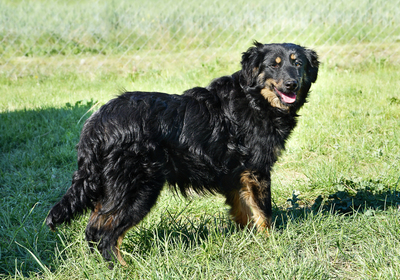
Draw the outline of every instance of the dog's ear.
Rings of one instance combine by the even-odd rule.
[[[256,79],[260,71],[260,67],[264,57],[263,53],[261,51],[264,45],[256,41],[254,43],[254,47],[250,47],[246,52],[242,53],[242,58],[241,63],[242,67],[240,79],[240,83],[243,88],[252,87],[256,85]]]
[[[306,49],[305,52],[306,56],[308,60],[309,64],[307,68],[307,75],[309,79],[310,82],[313,83],[316,81],[318,75],[318,71],[320,63],[318,59],[318,56],[316,52],[310,49]]]

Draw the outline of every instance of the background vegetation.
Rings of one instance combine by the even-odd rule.
[[[290,1],[239,1],[234,5],[224,1],[205,2],[199,6],[190,1],[174,4],[155,0],[142,3],[131,1],[0,1],[0,278],[13,279],[271,279],[400,279],[400,218],[399,207],[400,113],[399,4],[386,1],[342,1],[301,4]],[[154,90],[177,93],[194,86],[206,86],[213,78],[232,73],[239,69],[240,53],[250,46],[253,39],[265,42],[291,41],[316,48],[323,63],[308,103],[300,111],[300,121],[273,173],[274,228],[269,237],[252,230],[237,230],[230,220],[222,197],[195,197],[185,200],[166,189],[150,215],[126,236],[122,248],[128,266],[109,270],[97,252],[92,255],[83,239],[87,215],[53,233],[43,223],[50,208],[68,188],[76,163],[75,148],[83,122],[94,110],[125,88],[129,90]]]

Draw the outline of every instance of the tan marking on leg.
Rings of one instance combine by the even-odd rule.
[[[226,202],[231,206],[231,208],[229,214],[233,217],[234,221],[242,228],[243,228],[248,225],[251,219],[252,215],[251,209],[241,197],[239,191],[235,191],[235,192],[230,195],[232,195],[231,200]]]
[[[241,174],[241,182],[243,186],[241,190],[241,196],[246,203],[252,210],[252,219],[256,226],[258,231],[262,232],[266,231],[270,228],[271,224],[271,219],[269,218],[267,219],[255,201],[254,196],[254,192],[253,188],[260,188],[260,183],[251,171],[246,171]]]
[[[94,227],[99,228],[99,212],[102,206],[99,202],[98,204],[96,204],[95,208],[91,213],[88,224],[93,226]]]
[[[99,203],[92,212],[89,221],[89,225],[98,229],[104,228],[103,229],[112,231],[114,226],[115,217],[118,217],[118,215],[105,215],[99,214],[100,208],[101,210],[102,205]],[[128,229],[122,234],[118,237],[117,243],[115,248],[116,250],[116,257],[122,266],[126,266],[127,265],[121,254],[120,249],[120,247]]]
[[[116,249],[117,253],[117,256],[116,254],[117,259],[120,263],[122,266],[126,266],[127,265],[121,254],[120,247],[122,243],[123,239],[124,238],[126,233],[129,230],[125,231],[122,235],[120,235],[117,241]]]
[[[114,225],[113,224],[114,220],[114,216],[112,215],[107,216],[105,219],[104,217],[104,222],[103,224],[105,229],[112,229]]]
[[[102,227],[106,229],[112,229],[113,225],[114,217],[114,215],[107,215],[99,214],[99,212],[102,206],[100,203],[98,203],[95,208],[92,212],[88,223],[89,224],[94,227],[98,229],[102,228]]]

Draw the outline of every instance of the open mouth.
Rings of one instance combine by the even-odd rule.
[[[297,96],[295,92],[293,92],[285,93],[280,91],[276,88],[273,89],[278,93],[278,94],[281,98],[281,100],[285,103],[290,104],[295,102],[296,100],[296,96]]]

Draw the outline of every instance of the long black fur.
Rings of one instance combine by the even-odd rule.
[[[247,213],[253,219],[261,217],[263,221],[254,221],[259,228],[269,228],[271,218],[270,171],[296,123],[298,109],[305,103],[311,84],[316,81],[319,64],[317,54],[313,51],[294,44],[256,44],[242,55],[242,69],[234,74],[216,79],[207,87],[197,87],[187,90],[181,96],[155,92],[127,92],[105,104],[87,120],[83,128],[78,146],[78,169],[74,174],[71,186],[61,200],[51,210],[46,220],[47,225],[54,230],[56,225],[66,222],[90,209],[92,213],[86,231],[86,238],[90,244],[96,244],[106,260],[112,260],[115,256],[122,262],[119,251],[119,246],[126,231],[141,221],[154,205],[165,183],[179,190],[185,196],[190,188],[199,193],[220,193],[226,196],[227,202],[232,208],[231,215],[242,226],[248,221],[242,217]],[[296,102],[286,103],[279,93],[296,94]],[[277,98],[279,102],[274,104],[270,103],[264,92]]]

